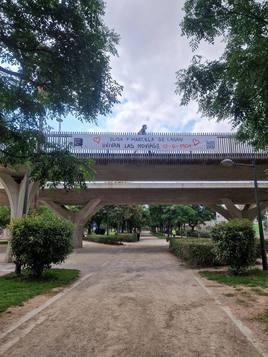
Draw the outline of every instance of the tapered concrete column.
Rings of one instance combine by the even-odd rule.
[[[242,219],[243,217],[242,210],[241,210],[229,199],[222,199],[222,202],[226,208],[228,210],[231,217],[234,218]]]
[[[250,207],[245,211],[243,213],[244,218],[249,218],[247,219],[254,220],[257,216],[257,209],[256,205],[250,205]],[[268,202],[266,201],[260,203],[261,212],[263,213],[268,207]]]
[[[82,248],[83,244],[84,227],[86,223],[87,222],[81,223],[72,222],[74,223],[73,240],[73,247],[76,248]]]
[[[3,186],[8,197],[10,207],[11,215],[11,220],[13,219],[22,217],[23,212],[27,213],[33,198],[39,189],[39,182],[27,182],[28,178],[26,174],[20,181],[16,181],[10,174],[0,173],[0,181]],[[7,262],[11,262],[11,248],[9,242],[7,250],[5,261]]]
[[[225,218],[228,220],[235,219],[235,218],[242,219],[248,219],[252,221],[256,218],[257,214],[257,208],[255,204],[249,204],[243,205],[243,208],[238,208],[242,206],[240,205],[239,206],[239,207],[233,203],[230,199],[222,199],[222,201],[223,205],[209,205],[210,208],[214,210],[220,214]],[[261,202],[261,211],[265,211],[268,207],[268,201],[263,201],[265,202]]]
[[[72,211],[61,205],[52,201],[42,201],[55,213],[63,218],[70,220],[74,225],[73,240],[73,244],[74,248],[82,248],[83,235],[84,227],[89,218],[96,213],[99,208],[103,206],[100,199],[95,199],[89,201],[86,205],[77,212]]]
[[[213,210],[218,213],[225,218],[225,219],[230,220],[233,218],[227,209],[225,208],[221,205],[216,205],[216,204],[214,205],[210,204],[207,206]]]
[[[9,202],[11,211],[11,220],[18,217],[22,217],[23,213],[24,206],[25,200],[25,196],[27,196],[27,205],[25,208],[27,213],[34,196],[39,189],[39,182],[29,182],[28,187],[27,186],[27,175],[24,176],[20,181],[16,181],[11,175],[0,173],[0,181],[3,186],[8,197]]]

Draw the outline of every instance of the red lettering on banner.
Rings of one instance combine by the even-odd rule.
[[[97,144],[100,144],[101,140],[101,137],[99,136],[97,137],[93,137],[93,141]]]
[[[184,143],[186,144],[181,144],[180,147],[181,149],[185,149],[192,148],[190,147],[193,145],[189,144]]]

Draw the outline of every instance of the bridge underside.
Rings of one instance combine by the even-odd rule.
[[[202,189],[198,188],[194,189],[189,189],[186,188],[182,189],[101,189],[88,190],[80,192],[67,192],[64,190],[50,191],[48,190],[40,192],[39,200],[52,201],[68,205],[74,204],[77,205],[84,205],[90,200],[99,198],[104,204],[216,204],[225,198],[232,200],[236,204],[247,204],[255,202],[254,193],[254,189]],[[261,190],[261,197],[262,201],[268,201],[268,190],[266,189]]]
[[[251,204],[255,202],[254,190],[247,188],[175,188],[133,188],[129,189],[125,188],[120,189],[116,188],[105,188],[101,189],[89,189],[81,191],[77,190],[69,191],[62,189],[51,189],[41,190],[38,196],[38,200],[43,201],[51,201],[63,205],[85,205],[89,201],[95,199],[99,199],[105,204],[192,204],[216,204],[221,203],[222,199],[230,199],[235,204]],[[9,199],[4,189],[0,189],[0,205],[9,205]],[[268,201],[268,188],[260,188],[261,201]]]
[[[248,167],[235,167],[227,168],[220,165],[220,160],[206,160],[182,162],[178,160],[167,161],[161,162],[156,160],[148,161],[116,161],[108,163],[104,160],[96,160],[94,167],[96,174],[95,180],[112,181],[173,181],[196,180],[212,180],[219,181],[224,180],[228,181],[235,180],[252,180],[252,168]],[[257,174],[258,180],[268,179],[264,172],[268,167],[268,159],[263,160],[258,160],[257,169]],[[243,160],[239,160],[240,161],[250,162]]]
[[[206,180],[222,181],[241,180],[252,180],[252,168],[248,167],[232,167],[228,168],[224,167],[220,164],[221,160],[211,159],[189,160],[169,159],[171,160],[149,159],[140,160],[133,158],[121,159],[109,161],[104,159],[94,159],[95,180],[100,181],[180,181],[195,180],[199,181]],[[257,159],[257,174],[258,180],[264,180],[268,178],[264,171],[268,169],[268,158]],[[0,173],[8,174],[14,177],[22,178],[24,174],[23,170],[14,172],[0,166]],[[251,160],[241,159],[237,158],[237,162],[249,163]]]
[[[198,185],[194,187],[147,187],[135,187],[129,188],[111,187],[107,186],[103,188],[94,187],[83,191],[76,190],[66,191],[62,189],[50,190],[46,189],[38,191],[38,184],[31,184],[28,197],[30,202],[44,202],[57,214],[70,220],[74,223],[75,229],[74,238],[75,246],[79,247],[82,243],[82,232],[81,228],[86,222],[100,207],[110,204],[206,204],[228,219],[235,218],[245,218],[254,219],[256,215],[255,198],[252,182],[250,186],[233,187],[227,184],[220,187],[207,187]],[[192,181],[204,182],[208,181],[217,183],[221,181],[245,182],[252,179],[252,169],[248,167],[237,167],[227,168],[220,166],[220,159],[185,160],[184,162],[176,158],[161,160],[148,158],[144,160],[138,160],[134,157],[128,159],[114,160],[96,159],[94,167],[96,174],[95,180],[109,182],[115,181],[124,183],[129,181],[158,182],[168,181],[173,182],[178,181],[188,183]],[[13,218],[22,216],[23,197],[25,196],[25,176],[23,179],[23,172],[13,172],[0,166],[0,181],[4,188],[0,189],[0,205],[10,205]],[[266,180],[265,171],[268,166],[268,159],[258,159],[257,172],[258,180]],[[268,207],[268,185],[259,188],[263,210]],[[72,214],[63,205],[78,205],[82,207],[78,213]],[[236,204],[244,206],[238,208]]]

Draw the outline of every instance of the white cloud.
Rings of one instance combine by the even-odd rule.
[[[217,123],[203,119],[199,114],[197,105],[193,103],[186,107],[179,106],[180,99],[175,93],[176,70],[187,67],[193,55],[187,39],[180,36],[179,24],[182,17],[183,0],[170,0],[166,1],[160,0],[107,0],[106,19],[108,26],[114,28],[116,32],[120,34],[121,38],[119,49],[119,57],[112,60],[112,67],[113,75],[124,87],[124,101],[115,107],[113,115],[109,118],[101,129],[107,131],[138,131],[142,124],[146,123],[149,131],[183,131],[187,130],[202,131],[228,131],[231,127],[226,123]],[[205,44],[200,47],[201,52],[209,58],[213,58],[221,53],[222,47],[219,43],[213,47]]]
[[[197,133],[200,132],[228,132],[233,131],[232,126],[231,124],[226,121],[217,122],[216,120],[209,120],[205,118],[200,118],[194,125],[192,131]]]
[[[198,112],[198,107],[196,103],[192,103],[186,107],[180,107],[180,99],[175,93],[176,70],[189,66],[193,54],[187,38],[181,37],[179,25],[183,15],[181,9],[185,0],[106,0],[106,14],[105,21],[110,28],[114,28],[121,37],[120,43],[118,47],[119,57],[113,58],[111,63],[113,77],[125,87],[121,103],[115,106],[112,115],[105,120],[100,119],[98,128],[91,125],[90,130],[123,132],[128,131],[138,131],[145,122],[149,131],[214,131],[227,131],[231,128],[227,122],[217,123],[203,119]],[[203,43],[198,52],[210,59],[221,54],[222,44],[218,43],[213,47]],[[89,124],[70,124],[66,121],[63,125],[64,129],[68,131],[68,125],[77,130],[89,130]]]

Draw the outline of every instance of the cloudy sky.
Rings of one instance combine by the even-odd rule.
[[[182,9],[184,0],[106,0],[106,22],[109,27],[114,29],[121,37],[118,49],[119,56],[112,59],[112,74],[117,81],[124,86],[124,90],[121,103],[115,106],[112,114],[108,117],[99,119],[99,126],[66,120],[62,124],[62,130],[91,131],[110,131],[114,132],[137,131],[141,128],[142,124],[146,123],[150,132],[170,131],[181,132],[198,132],[229,131],[231,127],[227,122],[218,123],[201,117],[196,104],[192,103],[186,107],[180,107],[180,99],[175,93],[176,70],[189,66],[193,54],[186,37],[181,37],[179,25],[183,15]],[[197,52],[210,59],[219,55],[223,46],[219,43],[215,47],[203,43]]]

